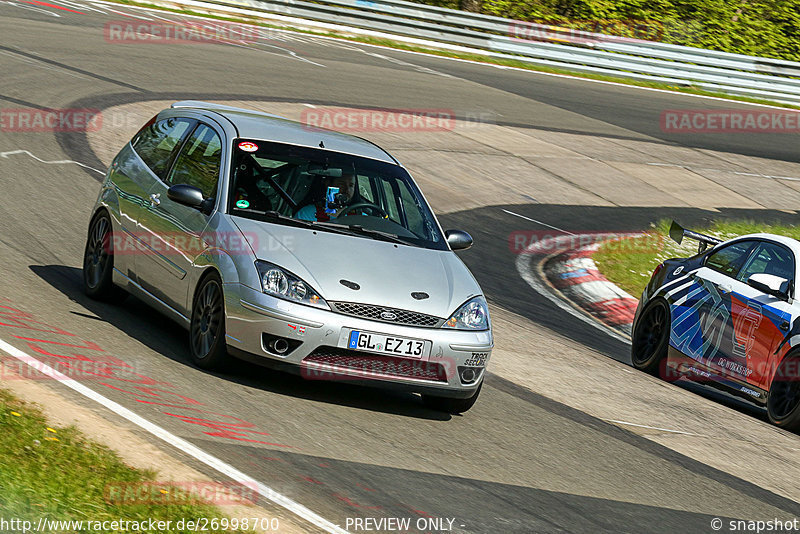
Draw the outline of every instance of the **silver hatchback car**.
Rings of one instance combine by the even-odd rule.
[[[452,413],[468,411],[478,397],[493,344],[488,307],[477,281],[453,251],[470,247],[473,239],[464,231],[442,229],[411,176],[391,155],[369,141],[259,112],[201,102],[177,102],[151,119],[115,157],[106,175],[90,222],[83,267],[86,293],[92,298],[111,300],[132,293],[188,328],[191,359],[197,366],[209,369],[221,366],[229,355],[302,374],[307,379],[347,380],[370,385],[396,387],[420,393],[427,406]]]

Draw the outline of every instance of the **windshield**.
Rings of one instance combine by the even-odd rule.
[[[291,222],[276,216],[274,212],[294,220],[319,223],[320,229],[339,227],[355,235],[371,239],[380,239],[382,234],[389,234],[410,245],[445,250],[447,245],[430,210],[410,176],[401,166],[326,150],[263,141],[238,139],[234,141],[234,154],[228,208],[230,214],[279,224]]]

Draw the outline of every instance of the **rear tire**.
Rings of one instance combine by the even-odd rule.
[[[86,295],[95,300],[110,302],[118,302],[124,299],[127,295],[125,291],[113,283],[114,254],[112,234],[113,229],[110,217],[106,211],[100,211],[92,220],[89,227],[84,254],[83,273],[84,291]]]
[[[798,366],[800,366],[800,351],[794,351],[785,357],[779,366],[769,390],[767,401],[767,409],[769,420],[777,426],[793,432],[800,432],[800,376],[798,376]]]
[[[632,337],[631,358],[633,366],[639,370],[657,377],[662,377],[663,367],[666,363],[670,326],[670,311],[666,301],[659,299],[647,304],[638,321]]]
[[[472,396],[467,398],[453,398],[422,394],[422,398],[425,406],[434,410],[452,414],[460,414],[469,410],[476,402],[482,388],[482,381],[478,388]]]
[[[197,290],[193,302],[189,339],[191,360],[198,367],[209,370],[217,370],[223,368],[228,361],[227,346],[225,340],[225,328],[224,297],[221,280],[218,274],[212,273],[204,278]]]

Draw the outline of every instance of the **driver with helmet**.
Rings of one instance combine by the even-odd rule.
[[[323,191],[327,191],[327,187],[336,187],[340,189],[336,199],[344,204],[344,207],[333,213],[326,212],[326,198],[324,194],[314,202],[303,207],[296,213],[295,217],[302,220],[324,222],[334,219],[347,211],[353,200],[356,192],[356,178],[354,174],[350,173],[329,179]]]

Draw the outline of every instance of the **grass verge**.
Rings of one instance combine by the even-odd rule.
[[[689,257],[697,252],[697,243],[692,240],[684,240],[682,245],[678,245],[668,237],[668,230],[671,221],[663,220],[653,224],[645,236],[604,243],[593,256],[599,270],[606,278],[637,298],[640,296],[649,279],[654,268],[665,259],[676,257]],[[723,239],[729,239],[741,235],[761,232],[782,235],[800,240],[800,226],[779,225],[742,220],[743,221],[719,221],[706,228],[691,228],[697,231]]]
[[[6,390],[0,389],[0,500],[0,513],[7,522],[12,518],[37,524],[43,516],[49,520],[95,522],[123,520],[140,522],[159,521],[172,521],[172,527],[157,532],[176,533],[188,530],[175,528],[180,519],[220,518],[224,517],[217,508],[206,504],[165,504],[161,502],[146,504],[122,504],[106,501],[107,484],[113,484],[117,487],[146,488],[150,496],[153,486],[165,496],[172,487],[167,483],[159,490],[160,485],[154,483],[154,473],[135,469],[125,465],[112,450],[85,439],[76,428],[51,428],[38,408],[16,398]],[[62,531],[93,532],[93,528],[77,528],[73,526]]]
[[[390,48],[495,65],[505,66],[539,72],[617,83],[639,87],[659,89],[682,93],[713,97],[742,102],[761,104],[792,109],[800,109],[800,106],[767,100],[704,90],[694,86],[679,86],[629,78],[580,72],[567,69],[538,65],[522,60],[498,58],[474,53],[463,53],[447,50],[410,45],[390,39],[356,35],[346,35],[333,31],[317,31],[267,23],[260,18],[248,17],[238,17],[205,13],[187,9],[177,9],[150,3],[131,0],[107,0],[120,4],[154,9],[169,12],[237,23],[253,24],[265,28],[281,29],[306,34],[340,39],[348,41],[375,45]],[[264,18],[269,18],[270,13],[264,13]]]

